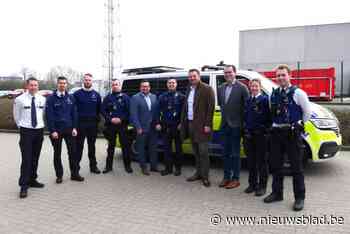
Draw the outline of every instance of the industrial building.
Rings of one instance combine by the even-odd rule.
[[[336,72],[335,93],[338,96],[342,94],[350,97],[350,23],[340,23],[338,24],[314,25],[304,26],[250,30],[244,30],[239,32],[239,65],[241,69],[250,69],[258,71],[268,71],[273,69],[277,64],[284,63],[290,65],[292,69],[313,69],[334,67]]]

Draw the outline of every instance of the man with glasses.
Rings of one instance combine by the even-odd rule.
[[[223,135],[223,140],[224,150],[223,154],[224,166],[224,176],[219,186],[220,187],[228,189],[232,189],[240,186],[240,151],[241,133],[243,124],[244,108],[246,100],[249,98],[249,93],[247,87],[236,79],[236,67],[233,65],[227,65],[224,70],[224,74],[226,82],[219,87],[217,93],[218,103],[221,108],[221,131]]]
[[[136,136],[136,146],[138,153],[138,157],[141,169],[144,175],[149,176],[150,174],[146,164],[146,153],[145,149],[148,148],[148,152],[150,157],[150,172],[159,172],[158,168],[158,164],[157,141],[158,133],[161,129],[160,121],[159,104],[157,96],[150,92],[151,88],[150,82],[145,80],[140,82],[140,92],[136,94],[131,98],[130,111],[131,124],[135,127],[137,135]]]

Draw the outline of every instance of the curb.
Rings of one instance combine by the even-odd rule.
[[[350,146],[342,146],[341,149],[341,151],[350,151]]]
[[[19,130],[17,129],[0,129],[0,133],[19,133]],[[98,132],[97,138],[104,138],[103,134],[99,133]],[[49,135],[49,132],[45,130],[44,133],[44,135]]]

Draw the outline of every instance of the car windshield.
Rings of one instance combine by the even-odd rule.
[[[261,80],[263,90],[270,96],[273,90],[274,89],[278,88],[278,85],[269,79],[259,73],[255,72],[251,72],[253,73],[249,74],[251,80],[252,79],[257,78]]]
[[[274,82],[267,78],[263,76],[262,76],[261,80],[260,78],[262,85],[262,86],[270,96],[271,92],[272,94],[272,90],[277,88],[278,86],[278,85],[274,83]]]

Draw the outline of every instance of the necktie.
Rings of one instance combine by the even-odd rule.
[[[281,91],[281,96],[285,96],[286,95],[286,91],[287,90],[283,89]]]
[[[35,101],[35,97],[32,97],[31,108],[31,120],[32,126],[34,129],[37,125],[37,121],[36,108]]]
[[[225,105],[228,101],[231,93],[232,87],[232,85],[227,85],[225,91]]]
[[[147,103],[149,111],[151,111],[151,101],[149,96],[147,96],[149,95],[145,96],[145,99]]]

